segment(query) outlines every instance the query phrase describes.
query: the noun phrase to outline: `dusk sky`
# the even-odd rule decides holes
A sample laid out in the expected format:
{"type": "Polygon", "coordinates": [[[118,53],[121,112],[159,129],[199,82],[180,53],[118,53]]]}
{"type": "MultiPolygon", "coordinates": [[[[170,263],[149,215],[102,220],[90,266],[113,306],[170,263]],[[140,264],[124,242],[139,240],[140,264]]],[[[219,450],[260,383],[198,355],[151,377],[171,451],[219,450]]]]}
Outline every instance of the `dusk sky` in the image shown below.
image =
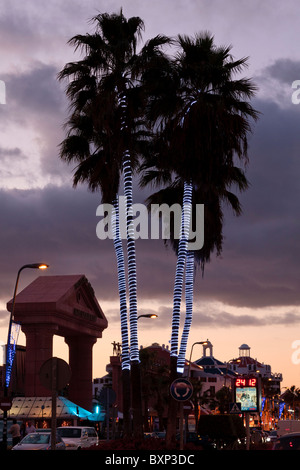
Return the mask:
{"type": "MultiPolygon", "coordinates": [[[[0,13],[1,49],[0,78],[6,85],[5,103],[0,104],[0,242],[1,252],[0,293],[0,339],[6,342],[8,322],[7,301],[11,299],[18,269],[24,264],[42,261],[51,265],[46,275],[65,274],[85,274],[92,285],[109,325],[94,347],[94,377],[103,376],[112,351],[112,341],[121,341],[116,263],[112,240],[98,240],[96,233],[96,210],[101,201],[101,195],[89,193],[86,186],[72,187],[73,167],[59,160],[58,147],[64,136],[63,125],[67,118],[68,104],[65,94],[65,84],[57,82],[57,74],[66,63],[80,58],[66,42],[75,34],[85,34],[94,30],[89,20],[98,13],[118,13],[122,7],[125,17],[138,16],[145,22],[144,42],[159,33],[175,37],[178,33],[190,35],[207,30],[214,36],[216,45],[231,45],[234,58],[249,57],[246,74],[260,88],[252,104],[261,114],[249,140],[249,163],[246,171],[251,187],[240,196],[244,214],[237,219],[228,211],[225,218],[223,251],[220,257],[213,255],[202,276],[197,272],[195,288],[194,314],[188,349],[188,354],[193,342],[209,339],[212,343],[214,357],[225,361],[237,356],[239,346],[245,342],[251,347],[251,356],[271,366],[272,372],[283,373],[283,386],[300,386],[300,354],[295,346],[300,338],[299,240],[300,162],[300,104],[293,103],[293,82],[300,79],[299,27],[300,5],[298,1],[238,0],[127,0],[106,2],[102,0],[22,1],[1,2],[0,13]]],[[[171,249],[166,249],[162,241],[137,240],[138,298],[139,314],[154,312],[160,316],[155,320],[139,319],[139,343],[145,347],[153,343],[169,344],[171,333],[172,300],[176,258],[171,249]]],[[[22,274],[19,291],[42,273],[26,269],[22,274]]],[[[67,349],[62,340],[57,340],[54,354],[65,358],[67,349]]],[[[135,188],[134,202],[143,202],[147,195],[135,188]]],[[[200,346],[194,348],[193,359],[198,359],[203,352],[200,346]]],[[[25,344],[21,334],[19,344],[25,344]]]]}

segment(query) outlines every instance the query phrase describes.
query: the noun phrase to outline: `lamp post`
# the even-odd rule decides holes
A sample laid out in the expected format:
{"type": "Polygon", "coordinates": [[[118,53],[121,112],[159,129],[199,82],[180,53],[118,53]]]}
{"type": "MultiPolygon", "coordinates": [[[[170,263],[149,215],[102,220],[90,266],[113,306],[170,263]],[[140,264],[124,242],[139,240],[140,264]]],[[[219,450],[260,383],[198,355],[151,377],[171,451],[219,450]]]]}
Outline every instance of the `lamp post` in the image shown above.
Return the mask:
{"type": "MultiPolygon", "coordinates": [[[[20,275],[23,270],[27,268],[36,269],[46,269],[50,266],[44,263],[33,263],[24,265],[18,270],[13,296],[12,307],[10,315],[8,333],[6,349],[5,379],[4,380],[4,397],[8,397],[8,391],[12,369],[13,362],[14,356],[14,350],[11,346],[11,338],[12,328],[14,321],[14,312],[15,308],[16,296],[20,275]]],[[[3,409],[3,437],[2,444],[4,450],[7,450],[7,409],[3,409]]]]}
{"type": "Polygon", "coordinates": [[[199,345],[208,344],[208,341],[202,341],[200,342],[196,342],[192,344],[190,355],[189,362],[188,372],[187,376],[189,379],[190,375],[190,369],[191,363],[192,353],[194,345],[199,344],[199,345]]]}

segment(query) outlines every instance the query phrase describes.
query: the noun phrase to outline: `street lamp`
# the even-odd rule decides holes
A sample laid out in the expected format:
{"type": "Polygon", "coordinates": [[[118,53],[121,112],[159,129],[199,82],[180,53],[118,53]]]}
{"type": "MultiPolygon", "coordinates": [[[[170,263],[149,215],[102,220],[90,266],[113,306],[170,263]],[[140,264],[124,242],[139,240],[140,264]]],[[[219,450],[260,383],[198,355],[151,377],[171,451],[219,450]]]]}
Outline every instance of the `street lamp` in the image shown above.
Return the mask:
{"type": "Polygon", "coordinates": [[[136,318],[138,319],[143,317],[145,318],[149,318],[153,319],[158,317],[158,315],[156,314],[142,314],[144,315],[140,315],[136,318]]]}
{"type": "Polygon", "coordinates": [[[13,356],[12,358],[13,352],[10,346],[11,334],[12,326],[14,319],[14,312],[15,308],[16,296],[20,275],[22,271],[27,268],[36,269],[42,269],[40,270],[46,269],[50,266],[44,263],[34,263],[32,264],[27,264],[21,267],[18,272],[14,291],[12,307],[9,323],[8,335],[6,351],[6,359],[5,378],[5,382],[4,395],[7,396],[7,393],[9,384],[12,365],[13,361],[13,356]]]}
{"type": "MultiPolygon", "coordinates": [[[[20,275],[23,270],[27,268],[36,269],[46,269],[50,266],[44,263],[33,263],[24,265],[20,268],[18,272],[14,290],[11,313],[10,314],[8,333],[6,349],[5,379],[4,382],[4,397],[8,397],[8,391],[12,369],[13,362],[14,358],[14,346],[16,342],[16,339],[13,346],[11,344],[11,340],[12,328],[14,321],[14,312],[15,308],[16,296],[20,275]]],[[[7,412],[6,408],[3,412],[3,447],[6,451],[7,447],[7,412]]]]}
{"type": "Polygon", "coordinates": [[[189,360],[188,375],[188,379],[190,376],[190,369],[191,363],[192,353],[194,345],[199,344],[199,345],[208,344],[208,341],[200,341],[202,342],[197,342],[193,343],[192,347],[191,348],[190,356],[189,360]]]}

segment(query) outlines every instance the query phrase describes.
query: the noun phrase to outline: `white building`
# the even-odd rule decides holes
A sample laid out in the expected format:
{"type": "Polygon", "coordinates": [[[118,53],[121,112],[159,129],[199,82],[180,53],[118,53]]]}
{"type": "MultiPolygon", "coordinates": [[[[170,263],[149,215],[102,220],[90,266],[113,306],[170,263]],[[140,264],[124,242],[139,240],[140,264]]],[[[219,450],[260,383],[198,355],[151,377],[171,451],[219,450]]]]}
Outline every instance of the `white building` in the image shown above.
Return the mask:
{"type": "Polygon", "coordinates": [[[280,393],[280,384],[282,380],[282,373],[272,373],[271,366],[258,361],[250,356],[250,347],[246,344],[242,344],[239,348],[239,356],[226,362],[222,362],[213,356],[213,345],[208,340],[202,344],[203,349],[203,353],[201,358],[191,363],[187,363],[186,368],[185,375],[188,375],[188,368],[190,369],[189,373],[190,377],[199,377],[202,384],[201,396],[204,394],[213,396],[224,386],[233,388],[233,379],[240,375],[251,375],[255,377],[261,378],[264,383],[268,385],[268,391],[275,395],[280,393]]]}
{"type": "Polygon", "coordinates": [[[268,389],[274,394],[272,395],[280,394],[280,384],[282,380],[282,373],[272,373],[271,366],[258,361],[250,356],[250,347],[246,344],[242,344],[239,348],[239,357],[235,359],[231,359],[227,364],[228,368],[239,375],[251,375],[255,377],[261,378],[263,382],[268,384],[268,389]]]}

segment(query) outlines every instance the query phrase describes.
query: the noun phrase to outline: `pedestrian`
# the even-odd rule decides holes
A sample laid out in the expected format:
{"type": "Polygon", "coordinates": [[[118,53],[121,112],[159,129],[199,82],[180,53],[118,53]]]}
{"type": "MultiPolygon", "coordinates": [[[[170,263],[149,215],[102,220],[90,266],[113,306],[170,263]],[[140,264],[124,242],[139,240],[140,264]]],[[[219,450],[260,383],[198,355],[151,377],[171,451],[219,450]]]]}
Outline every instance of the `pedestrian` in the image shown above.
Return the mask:
{"type": "Polygon", "coordinates": [[[13,419],[13,423],[9,430],[9,432],[12,436],[12,443],[14,447],[19,441],[20,443],[21,436],[20,431],[20,427],[16,419],[13,419]]]}
{"type": "Polygon", "coordinates": [[[25,421],[23,421],[20,427],[21,440],[24,436],[25,438],[26,432],[26,426],[24,422],[25,421]]]}
{"type": "Polygon", "coordinates": [[[28,425],[26,429],[26,435],[31,433],[36,432],[36,429],[30,420],[28,423],[28,425]]]}

